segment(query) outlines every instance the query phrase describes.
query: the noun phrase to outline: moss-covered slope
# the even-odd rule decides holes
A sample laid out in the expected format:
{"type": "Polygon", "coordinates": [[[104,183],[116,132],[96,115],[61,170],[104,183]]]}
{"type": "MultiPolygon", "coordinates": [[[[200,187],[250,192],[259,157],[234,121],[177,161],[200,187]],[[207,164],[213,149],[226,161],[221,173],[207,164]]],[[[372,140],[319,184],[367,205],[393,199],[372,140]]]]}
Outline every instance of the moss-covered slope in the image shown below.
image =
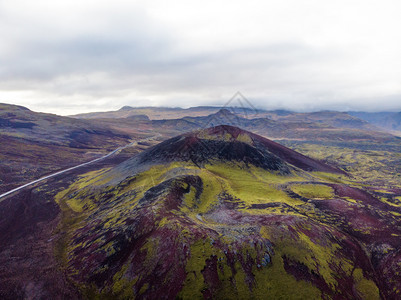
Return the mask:
{"type": "Polygon", "coordinates": [[[400,245],[400,207],[387,205],[354,183],[350,187],[350,179],[339,172],[326,173],[321,169],[309,172],[289,162],[267,147],[261,150],[262,141],[251,134],[229,128],[223,135],[219,127],[189,135],[158,146],[115,168],[88,173],[57,195],[56,200],[64,212],[59,227],[63,233],[58,241],[56,254],[69,280],[75,284],[85,298],[190,299],[374,299],[398,297],[400,291],[401,258],[397,251],[400,245]],[[238,153],[221,156],[215,151],[205,152],[204,160],[195,160],[185,153],[188,149],[176,148],[179,159],[168,159],[167,155],[172,152],[177,141],[195,138],[194,144],[215,141],[231,144],[239,143],[250,146],[263,160],[273,158],[280,168],[268,167],[245,151],[241,160],[238,153]],[[156,158],[152,163],[147,157],[156,158]]]}

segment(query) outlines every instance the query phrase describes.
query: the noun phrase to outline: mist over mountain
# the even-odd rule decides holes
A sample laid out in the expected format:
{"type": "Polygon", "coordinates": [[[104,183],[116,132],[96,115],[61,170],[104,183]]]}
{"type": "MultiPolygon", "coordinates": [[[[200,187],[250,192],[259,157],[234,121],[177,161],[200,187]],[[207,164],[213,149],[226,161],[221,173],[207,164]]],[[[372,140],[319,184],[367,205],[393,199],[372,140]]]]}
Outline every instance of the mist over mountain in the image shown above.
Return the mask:
{"type": "Polygon", "coordinates": [[[377,126],[388,130],[395,131],[401,131],[401,112],[380,112],[376,113],[362,112],[349,112],[349,114],[366,121],[377,126]]]}

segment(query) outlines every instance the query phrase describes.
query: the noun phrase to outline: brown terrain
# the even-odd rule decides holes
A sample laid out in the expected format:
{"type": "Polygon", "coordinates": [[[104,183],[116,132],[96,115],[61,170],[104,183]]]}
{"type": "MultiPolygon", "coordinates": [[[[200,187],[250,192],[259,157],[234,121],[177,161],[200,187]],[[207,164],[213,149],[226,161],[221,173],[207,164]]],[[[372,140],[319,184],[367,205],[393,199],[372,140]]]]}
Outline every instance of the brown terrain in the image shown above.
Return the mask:
{"type": "Polygon", "coordinates": [[[127,144],[131,141],[147,135],[132,129],[119,130],[105,125],[101,122],[95,121],[80,120],[49,114],[33,112],[26,108],[12,105],[0,104],[0,193],[4,192],[24,183],[52,172],[82,163],[104,155],[120,146],[127,144]]]}

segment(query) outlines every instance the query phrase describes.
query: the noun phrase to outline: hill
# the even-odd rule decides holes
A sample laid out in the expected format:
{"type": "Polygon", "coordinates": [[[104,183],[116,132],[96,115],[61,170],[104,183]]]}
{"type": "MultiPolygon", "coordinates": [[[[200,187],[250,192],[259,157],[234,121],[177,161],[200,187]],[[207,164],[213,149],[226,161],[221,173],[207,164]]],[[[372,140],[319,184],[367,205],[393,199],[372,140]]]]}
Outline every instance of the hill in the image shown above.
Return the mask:
{"type": "Polygon", "coordinates": [[[245,107],[219,107],[207,106],[191,107],[186,109],[180,108],[158,107],[136,107],[124,106],[119,110],[115,111],[78,114],[70,117],[82,119],[103,119],[124,118],[141,115],[145,115],[152,120],[163,120],[180,119],[188,117],[192,118],[201,117],[206,117],[213,114],[219,113],[221,109],[243,118],[252,119],[259,119],[263,118],[285,122],[308,123],[320,123],[341,128],[352,128],[370,130],[377,130],[378,119],[382,119],[390,117],[389,113],[383,113],[381,114],[369,113],[325,111],[300,113],[284,110],[277,110],[269,111],[261,109],[253,109],[245,107]]]}
{"type": "Polygon", "coordinates": [[[175,134],[185,131],[195,130],[211,126],[224,125],[230,125],[237,126],[256,133],[270,139],[279,140],[309,141],[326,143],[345,142],[358,144],[369,143],[392,143],[399,144],[401,140],[390,133],[384,132],[366,122],[342,113],[333,112],[325,113],[316,113],[316,116],[308,118],[304,114],[300,117],[287,114],[283,114],[284,117],[276,119],[263,117],[253,118],[249,117],[247,118],[239,114],[235,114],[231,111],[226,109],[221,109],[215,113],[207,116],[191,117],[187,117],[179,119],[151,120],[146,124],[154,128],[169,130],[175,132],[175,134]]]}
{"type": "Polygon", "coordinates": [[[131,116],[140,115],[147,115],[151,119],[155,120],[164,119],[177,119],[182,118],[188,116],[205,116],[218,111],[221,107],[196,107],[185,109],[181,108],[159,107],[135,107],[125,106],[120,109],[116,111],[100,112],[86,113],[82,114],[72,115],[71,117],[75,118],[84,119],[92,119],[115,118],[126,118],[131,116]]]}
{"type": "Polygon", "coordinates": [[[401,112],[378,112],[374,113],[362,112],[349,112],[349,114],[358,118],[365,120],[370,123],[387,130],[401,132],[401,112]]]}
{"type": "MultiPolygon", "coordinates": [[[[30,226],[31,233],[22,225],[17,228],[12,227],[13,210],[18,211],[15,197],[0,228],[0,252],[8,267],[2,270],[5,279],[0,279],[0,295],[17,291],[21,293],[50,298],[62,294],[69,297],[126,299],[131,298],[187,299],[202,298],[280,298],[395,299],[401,294],[400,275],[400,209],[401,189],[367,186],[334,167],[305,156],[262,137],[232,126],[218,126],[178,136],[150,148],[115,167],[92,171],[52,187],[44,187],[31,193],[32,204],[48,199],[48,205],[34,206],[38,211],[47,206],[48,212],[41,218],[49,218],[56,230],[50,231],[30,226]],[[35,246],[45,239],[50,241],[56,257],[35,265],[39,252],[30,252],[24,260],[14,263],[5,257],[16,254],[16,249],[29,247],[31,234],[35,235],[35,246]],[[57,265],[53,274],[39,279],[32,274],[57,265]],[[12,239],[6,239],[11,233],[4,228],[6,223],[13,230],[12,239]]],[[[24,215],[19,224],[32,224],[25,219],[31,215],[24,215]]]]}
{"type": "Polygon", "coordinates": [[[80,120],[48,114],[34,112],[24,107],[5,104],[0,104],[0,189],[0,193],[11,189],[16,186],[37,178],[52,171],[78,164],[100,156],[120,146],[128,143],[131,138],[140,135],[133,130],[129,132],[116,129],[99,122],[90,120],[80,120]]]}
{"type": "Polygon", "coordinates": [[[388,142],[397,142],[394,136],[383,128],[377,126],[357,117],[344,112],[326,111],[307,113],[299,113],[281,110],[269,111],[237,107],[224,108],[214,107],[192,107],[187,109],[175,108],[142,107],[144,108],[123,107],[122,109],[112,112],[104,112],[77,115],[71,117],[83,119],[101,119],[110,123],[114,123],[117,128],[129,122],[129,117],[145,115],[151,120],[140,122],[143,128],[153,128],[158,131],[163,128],[169,136],[184,132],[217,125],[234,125],[275,140],[295,140],[329,142],[354,142],[373,141],[377,143],[388,142]]]}
{"type": "MultiPolygon", "coordinates": [[[[191,162],[198,166],[203,166],[215,162],[239,162],[258,167],[267,170],[279,171],[281,173],[286,174],[290,173],[290,165],[306,171],[315,171],[339,173],[344,173],[344,172],[312,159],[272,141],[234,126],[226,125],[221,125],[181,135],[165,141],[154,147],[142,153],[131,162],[136,163],[153,163],[151,164],[178,162],[178,161],[191,162]]],[[[124,164],[131,164],[130,160],[124,164]]]]}

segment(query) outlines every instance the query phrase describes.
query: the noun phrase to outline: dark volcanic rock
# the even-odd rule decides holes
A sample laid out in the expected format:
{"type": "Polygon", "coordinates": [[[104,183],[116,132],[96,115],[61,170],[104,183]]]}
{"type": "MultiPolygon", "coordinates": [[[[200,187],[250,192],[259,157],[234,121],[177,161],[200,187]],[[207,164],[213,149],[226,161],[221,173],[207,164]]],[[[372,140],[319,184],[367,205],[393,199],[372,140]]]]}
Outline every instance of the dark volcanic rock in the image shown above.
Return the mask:
{"type": "Polygon", "coordinates": [[[241,162],[268,170],[278,171],[283,174],[289,173],[291,165],[307,171],[316,171],[346,174],[340,170],[318,161],[312,159],[277,143],[252,133],[233,126],[223,125],[218,126],[181,135],[165,141],[145,151],[139,156],[126,163],[132,165],[154,163],[165,163],[177,161],[191,161],[195,164],[201,167],[208,163],[212,164],[214,161],[227,162],[241,162]]]}
{"type": "Polygon", "coordinates": [[[150,121],[149,117],[146,115],[131,115],[133,116],[129,116],[126,118],[132,121],[150,121]]]}
{"type": "Polygon", "coordinates": [[[288,166],[278,157],[262,148],[258,149],[242,142],[228,142],[217,140],[201,140],[191,137],[178,137],[161,144],[157,147],[153,148],[142,157],[141,162],[159,161],[162,162],[185,161],[191,161],[200,167],[206,163],[212,163],[212,160],[244,162],[268,170],[282,171],[284,174],[289,172],[288,166]]]}

